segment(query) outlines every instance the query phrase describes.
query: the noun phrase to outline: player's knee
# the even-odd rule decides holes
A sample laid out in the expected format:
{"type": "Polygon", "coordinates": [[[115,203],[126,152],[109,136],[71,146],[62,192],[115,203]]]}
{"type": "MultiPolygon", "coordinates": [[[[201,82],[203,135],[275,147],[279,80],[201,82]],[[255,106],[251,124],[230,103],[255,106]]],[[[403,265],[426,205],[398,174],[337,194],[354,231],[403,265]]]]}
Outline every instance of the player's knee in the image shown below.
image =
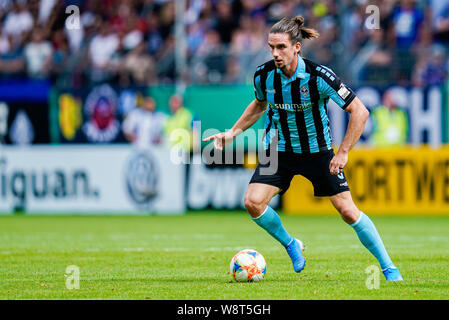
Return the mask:
{"type": "Polygon", "coordinates": [[[342,218],[346,223],[351,224],[358,220],[359,215],[359,211],[353,201],[347,198],[339,197],[337,197],[332,200],[332,202],[334,206],[340,214],[342,218]]]}
{"type": "Polygon", "coordinates": [[[346,223],[351,224],[357,221],[357,220],[359,216],[359,214],[358,209],[352,206],[343,206],[339,211],[342,218],[346,223]]]}
{"type": "Polygon", "coordinates": [[[266,208],[266,204],[264,200],[254,196],[246,194],[248,195],[245,196],[244,203],[245,207],[251,216],[254,218],[258,217],[265,209],[266,208]]]}

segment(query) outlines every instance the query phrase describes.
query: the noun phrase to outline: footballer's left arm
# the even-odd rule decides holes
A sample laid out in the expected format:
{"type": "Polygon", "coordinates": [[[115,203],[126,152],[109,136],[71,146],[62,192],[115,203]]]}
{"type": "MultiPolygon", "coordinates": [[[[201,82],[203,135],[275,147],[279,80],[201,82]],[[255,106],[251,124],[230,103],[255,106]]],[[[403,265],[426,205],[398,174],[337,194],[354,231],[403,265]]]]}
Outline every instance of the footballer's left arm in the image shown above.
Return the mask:
{"type": "Polygon", "coordinates": [[[345,109],[350,114],[350,118],[347,130],[344,138],[341,144],[337,153],[331,161],[329,167],[330,173],[335,175],[340,173],[345,166],[348,160],[348,154],[349,152],[357,142],[362,134],[367,120],[369,116],[369,111],[357,96],[352,101],[345,109]]]}

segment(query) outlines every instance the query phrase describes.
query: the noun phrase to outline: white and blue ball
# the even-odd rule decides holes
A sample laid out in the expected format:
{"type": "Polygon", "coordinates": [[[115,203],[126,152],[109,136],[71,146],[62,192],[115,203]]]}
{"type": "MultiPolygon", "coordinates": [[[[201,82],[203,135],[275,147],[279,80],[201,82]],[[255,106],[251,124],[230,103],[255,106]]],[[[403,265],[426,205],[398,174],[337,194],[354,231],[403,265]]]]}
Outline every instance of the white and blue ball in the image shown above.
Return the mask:
{"type": "Polygon", "coordinates": [[[267,269],[266,262],[264,258],[260,253],[255,250],[251,249],[245,249],[238,252],[232,259],[230,265],[230,272],[233,278],[238,282],[257,282],[263,279],[267,269]]]}

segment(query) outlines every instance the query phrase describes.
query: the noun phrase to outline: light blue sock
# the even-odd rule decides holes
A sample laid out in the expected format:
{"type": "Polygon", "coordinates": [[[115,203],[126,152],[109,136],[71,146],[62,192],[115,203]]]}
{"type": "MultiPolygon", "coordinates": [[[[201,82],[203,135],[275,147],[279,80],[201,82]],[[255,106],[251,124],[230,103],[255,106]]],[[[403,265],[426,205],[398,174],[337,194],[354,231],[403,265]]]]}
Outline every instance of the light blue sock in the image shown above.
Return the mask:
{"type": "Polygon", "coordinates": [[[360,216],[356,222],[349,226],[353,227],[359,239],[366,248],[376,257],[380,264],[382,271],[390,267],[394,267],[394,265],[388,254],[377,230],[375,226],[369,217],[362,212],[360,212],[360,216]]]}
{"type": "Polygon", "coordinates": [[[252,218],[254,222],[264,229],[272,236],[277,240],[285,247],[289,245],[293,239],[285,229],[282,224],[281,220],[278,214],[268,205],[265,210],[260,216],[256,218],[252,218]]]}

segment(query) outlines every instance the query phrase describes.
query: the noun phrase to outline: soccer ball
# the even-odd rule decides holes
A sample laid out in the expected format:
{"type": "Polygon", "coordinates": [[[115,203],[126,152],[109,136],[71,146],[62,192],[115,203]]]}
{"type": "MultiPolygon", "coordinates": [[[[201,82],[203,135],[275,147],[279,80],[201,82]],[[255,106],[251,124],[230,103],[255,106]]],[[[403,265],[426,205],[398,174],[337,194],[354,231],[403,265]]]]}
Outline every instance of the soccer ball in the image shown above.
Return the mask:
{"type": "Polygon", "coordinates": [[[257,282],[262,280],[266,272],[266,262],[264,258],[260,253],[255,250],[249,249],[245,249],[238,252],[232,259],[230,263],[230,272],[233,278],[238,282],[250,282],[252,281],[257,282]]]}

